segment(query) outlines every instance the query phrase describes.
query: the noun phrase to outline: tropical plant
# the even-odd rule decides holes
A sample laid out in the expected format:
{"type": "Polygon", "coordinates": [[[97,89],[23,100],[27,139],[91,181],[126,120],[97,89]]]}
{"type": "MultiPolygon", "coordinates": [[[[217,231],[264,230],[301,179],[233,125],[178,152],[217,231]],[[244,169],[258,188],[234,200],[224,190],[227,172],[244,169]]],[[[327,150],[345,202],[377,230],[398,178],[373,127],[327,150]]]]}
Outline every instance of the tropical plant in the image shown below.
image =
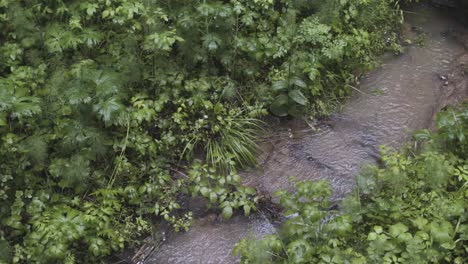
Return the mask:
{"type": "Polygon", "coordinates": [[[192,215],[181,207],[181,199],[190,195],[202,195],[228,217],[238,207],[249,213],[255,206],[255,191],[244,187],[235,172],[236,167],[255,164],[255,140],[262,122],[257,120],[270,112],[280,115],[326,115],[340,99],[348,94],[354,71],[372,66],[373,57],[384,50],[394,48],[401,13],[392,1],[342,0],[325,1],[267,0],[198,1],[164,0],[68,0],[26,1],[0,0],[0,219],[0,259],[15,263],[96,262],[134,240],[135,236],[147,229],[150,216],[169,222],[177,229],[188,229],[192,215]],[[174,173],[174,166],[186,171],[199,171],[196,178],[174,173]],[[193,163],[194,157],[200,157],[203,164],[193,163]]]}
{"type": "Polygon", "coordinates": [[[424,131],[418,132],[415,137],[426,142],[421,146],[408,148],[394,153],[388,148],[382,148],[382,167],[372,166],[363,171],[356,179],[357,186],[353,193],[343,201],[338,209],[332,209],[330,201],[331,190],[327,182],[298,182],[296,191],[292,193],[284,191],[279,192],[280,202],[288,219],[283,225],[281,231],[260,241],[244,240],[237,245],[236,252],[241,254],[243,263],[460,263],[466,263],[468,225],[466,207],[466,189],[468,185],[468,168],[466,148],[466,137],[468,133],[468,109],[466,105],[460,109],[450,109],[439,114],[437,120],[438,132],[434,134],[424,131]]]}

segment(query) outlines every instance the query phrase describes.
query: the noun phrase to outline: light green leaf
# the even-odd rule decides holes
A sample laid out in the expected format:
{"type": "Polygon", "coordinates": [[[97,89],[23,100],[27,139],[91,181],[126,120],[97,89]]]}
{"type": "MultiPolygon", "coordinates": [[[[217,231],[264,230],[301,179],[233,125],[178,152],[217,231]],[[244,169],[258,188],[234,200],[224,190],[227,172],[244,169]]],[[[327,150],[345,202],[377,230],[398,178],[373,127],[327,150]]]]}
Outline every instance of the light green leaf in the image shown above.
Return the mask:
{"type": "Polygon", "coordinates": [[[6,114],[2,113],[0,113],[0,126],[6,126],[7,124],[6,118],[6,114]]]}
{"type": "Polygon", "coordinates": [[[226,207],[224,207],[222,213],[222,214],[225,219],[227,219],[231,218],[233,214],[233,210],[232,207],[228,206],[226,207]]]}
{"type": "Polygon", "coordinates": [[[302,80],[298,78],[295,78],[294,80],[294,84],[299,87],[302,88],[307,88],[307,84],[302,80]]]}
{"type": "Polygon", "coordinates": [[[251,211],[251,207],[249,205],[245,205],[243,206],[244,214],[247,216],[249,216],[251,211]]]}
{"type": "Polygon", "coordinates": [[[306,98],[300,90],[291,90],[288,94],[291,99],[297,103],[301,105],[306,105],[308,102],[307,98],[306,98]]]}
{"type": "Polygon", "coordinates": [[[393,237],[396,237],[408,231],[408,227],[405,225],[401,223],[397,223],[397,224],[390,226],[389,230],[389,234],[393,237]]]}
{"type": "Polygon", "coordinates": [[[378,234],[382,233],[383,232],[383,228],[380,226],[374,226],[374,231],[378,234]]]}
{"type": "Polygon", "coordinates": [[[211,192],[210,195],[210,201],[211,203],[215,203],[217,199],[217,194],[215,192],[211,192]]]}
{"type": "Polygon", "coordinates": [[[207,187],[203,187],[200,189],[200,193],[205,197],[207,197],[208,193],[209,193],[209,189],[207,187]]]}
{"type": "Polygon", "coordinates": [[[272,84],[272,89],[275,91],[279,91],[283,90],[287,88],[287,82],[284,80],[279,80],[281,81],[277,81],[272,84]]]}

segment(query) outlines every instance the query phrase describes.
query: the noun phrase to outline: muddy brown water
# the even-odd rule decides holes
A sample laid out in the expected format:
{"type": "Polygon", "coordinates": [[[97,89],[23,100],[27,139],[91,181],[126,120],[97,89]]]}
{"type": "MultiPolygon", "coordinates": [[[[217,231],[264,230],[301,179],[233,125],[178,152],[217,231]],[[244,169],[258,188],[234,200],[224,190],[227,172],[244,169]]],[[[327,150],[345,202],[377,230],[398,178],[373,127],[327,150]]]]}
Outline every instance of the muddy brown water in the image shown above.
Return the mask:
{"type": "MultiPolygon", "coordinates": [[[[382,65],[362,78],[356,92],[346,103],[342,110],[331,117],[329,126],[322,126],[318,132],[299,122],[288,122],[282,125],[273,139],[264,144],[264,151],[261,157],[261,169],[242,173],[246,184],[253,186],[262,193],[270,194],[279,189],[293,189],[288,176],[294,176],[300,180],[310,180],[325,179],[329,180],[334,190],[334,199],[340,199],[353,188],[354,178],[363,165],[376,162],[379,156],[379,145],[386,145],[397,148],[403,145],[408,139],[410,132],[430,126],[434,114],[440,107],[440,100],[444,92],[444,83],[439,76],[446,76],[451,62],[464,52],[463,46],[450,38],[446,32],[464,30],[449,17],[438,13],[430,7],[420,6],[408,13],[404,31],[407,38],[422,40],[422,45],[410,45],[402,55],[384,57],[382,65]]],[[[144,263],[198,263],[202,264],[217,263],[238,263],[239,259],[231,254],[234,245],[245,236],[252,235],[259,237],[274,231],[274,227],[267,218],[259,214],[249,217],[237,216],[229,221],[198,219],[187,233],[175,234],[150,256],[144,263]]]]}

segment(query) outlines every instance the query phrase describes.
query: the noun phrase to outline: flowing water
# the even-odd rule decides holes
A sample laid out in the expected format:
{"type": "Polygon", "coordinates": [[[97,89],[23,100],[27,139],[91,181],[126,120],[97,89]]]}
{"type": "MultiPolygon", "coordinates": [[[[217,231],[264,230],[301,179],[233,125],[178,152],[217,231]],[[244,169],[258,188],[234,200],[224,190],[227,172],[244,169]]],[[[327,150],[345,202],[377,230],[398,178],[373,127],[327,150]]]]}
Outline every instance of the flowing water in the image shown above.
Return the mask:
{"type": "MultiPolygon", "coordinates": [[[[283,133],[279,133],[276,138],[265,144],[260,170],[242,173],[246,184],[253,186],[262,193],[270,194],[279,189],[293,189],[288,176],[293,176],[301,180],[326,179],[330,181],[334,190],[334,198],[339,199],[353,188],[354,178],[363,165],[376,162],[379,155],[378,147],[383,144],[399,148],[408,138],[411,131],[429,127],[434,114],[440,107],[439,102],[445,88],[439,75],[447,75],[450,62],[465,51],[463,47],[447,36],[446,32],[450,30],[461,30],[456,22],[428,7],[421,6],[407,15],[406,29],[407,37],[422,40],[422,45],[410,45],[402,55],[384,57],[382,65],[362,78],[355,94],[346,104],[340,112],[332,116],[328,125],[315,132],[306,126],[291,122],[282,125],[283,133]]],[[[228,221],[199,219],[188,233],[176,234],[152,254],[144,263],[235,263],[239,260],[230,253],[234,245],[242,238],[250,234],[258,236],[274,232],[274,228],[266,218],[257,215],[249,217],[238,216],[228,221]]]]}

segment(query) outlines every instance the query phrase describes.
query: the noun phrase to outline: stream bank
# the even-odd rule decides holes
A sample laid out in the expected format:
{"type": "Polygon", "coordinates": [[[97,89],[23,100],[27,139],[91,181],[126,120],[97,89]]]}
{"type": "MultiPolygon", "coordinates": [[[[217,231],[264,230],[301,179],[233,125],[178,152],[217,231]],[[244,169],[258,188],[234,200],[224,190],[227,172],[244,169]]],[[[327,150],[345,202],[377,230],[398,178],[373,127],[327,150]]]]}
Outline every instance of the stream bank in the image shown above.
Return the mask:
{"type": "MultiPolygon", "coordinates": [[[[382,65],[362,78],[356,92],[339,113],[334,114],[325,125],[312,128],[301,122],[291,121],[280,124],[277,136],[262,144],[263,152],[260,158],[261,169],[243,172],[245,184],[255,187],[262,195],[269,196],[278,189],[293,189],[288,176],[294,176],[300,180],[310,180],[325,179],[329,180],[334,190],[334,199],[339,200],[354,187],[354,177],[365,164],[378,162],[379,156],[378,147],[383,144],[396,148],[401,147],[408,139],[412,131],[431,126],[434,114],[445,105],[455,103],[465,99],[467,95],[468,56],[459,37],[466,34],[463,28],[452,19],[427,6],[420,6],[411,11],[404,26],[404,39],[411,40],[404,53],[398,56],[388,55],[384,57],[382,65]]],[[[269,218],[260,213],[249,217],[237,216],[227,222],[210,214],[197,220],[189,232],[176,234],[168,238],[166,242],[149,256],[144,263],[235,263],[239,260],[230,253],[234,245],[242,238],[250,234],[260,236],[276,231],[269,218]]]]}

